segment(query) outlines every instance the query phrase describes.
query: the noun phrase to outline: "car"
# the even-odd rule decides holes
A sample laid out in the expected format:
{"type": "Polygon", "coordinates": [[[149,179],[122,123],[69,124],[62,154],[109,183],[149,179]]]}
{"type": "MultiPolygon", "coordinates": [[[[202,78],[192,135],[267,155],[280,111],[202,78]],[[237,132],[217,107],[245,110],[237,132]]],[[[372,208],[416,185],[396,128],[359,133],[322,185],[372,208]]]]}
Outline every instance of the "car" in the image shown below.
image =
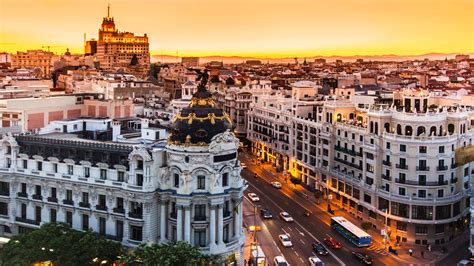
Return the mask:
{"type": "Polygon", "coordinates": [[[313,257],[309,257],[309,262],[311,266],[324,266],[324,264],[321,260],[321,259],[316,256],[311,256],[313,257]]]}
{"type": "Polygon", "coordinates": [[[292,222],[294,221],[290,214],[286,212],[280,212],[280,217],[286,222],[292,222]]]}
{"type": "Polygon", "coordinates": [[[246,169],[247,167],[245,163],[241,163],[241,167],[242,169],[246,169]]]}
{"type": "Polygon", "coordinates": [[[274,258],[274,265],[277,266],[289,266],[289,264],[283,256],[277,256],[275,257],[274,258]]]}
{"type": "Polygon", "coordinates": [[[257,194],[253,193],[249,193],[248,196],[252,202],[256,202],[260,201],[259,196],[258,198],[257,194]]]}
{"type": "Polygon", "coordinates": [[[278,189],[282,187],[282,184],[281,183],[277,181],[273,181],[272,183],[271,181],[271,185],[275,188],[279,188],[278,189]]]}
{"type": "Polygon", "coordinates": [[[316,241],[316,242],[312,244],[313,251],[318,255],[320,255],[324,256],[328,255],[328,251],[327,250],[324,246],[323,244],[318,241],[316,241]]]}
{"type": "Polygon", "coordinates": [[[354,251],[354,252],[351,253],[360,261],[364,264],[367,265],[371,265],[372,263],[372,259],[368,254],[354,251]]]}
{"type": "Polygon", "coordinates": [[[325,244],[334,249],[338,249],[342,248],[342,244],[335,239],[329,236],[327,237],[325,237],[324,240],[325,244]]]}
{"type": "Polygon", "coordinates": [[[261,210],[260,208],[260,213],[264,219],[269,219],[273,218],[273,217],[271,213],[268,209],[264,208],[262,208],[261,210]]]}
{"type": "Polygon", "coordinates": [[[284,247],[291,247],[292,245],[292,244],[289,234],[280,234],[279,237],[280,242],[281,242],[284,247]]]}

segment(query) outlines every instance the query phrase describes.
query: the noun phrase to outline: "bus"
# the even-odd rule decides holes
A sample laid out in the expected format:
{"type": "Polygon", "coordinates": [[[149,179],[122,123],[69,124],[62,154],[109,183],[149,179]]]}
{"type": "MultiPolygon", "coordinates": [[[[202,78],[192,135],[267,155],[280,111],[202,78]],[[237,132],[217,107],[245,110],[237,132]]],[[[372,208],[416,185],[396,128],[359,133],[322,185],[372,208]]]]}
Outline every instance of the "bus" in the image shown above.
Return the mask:
{"type": "Polygon", "coordinates": [[[367,233],[355,225],[348,221],[344,217],[336,216],[331,218],[331,228],[337,231],[355,245],[361,247],[370,246],[372,243],[372,237],[367,233]]]}

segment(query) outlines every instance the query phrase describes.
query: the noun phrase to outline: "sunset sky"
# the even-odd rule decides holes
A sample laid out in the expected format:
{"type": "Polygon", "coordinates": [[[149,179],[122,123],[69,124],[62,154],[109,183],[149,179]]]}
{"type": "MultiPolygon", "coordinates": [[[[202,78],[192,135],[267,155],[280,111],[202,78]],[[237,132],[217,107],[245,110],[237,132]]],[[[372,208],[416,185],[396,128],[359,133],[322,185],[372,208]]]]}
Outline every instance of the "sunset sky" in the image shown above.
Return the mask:
{"type": "Polygon", "coordinates": [[[96,38],[98,29],[107,11],[107,3],[111,4],[111,15],[115,18],[116,26],[120,31],[130,31],[140,35],[147,33],[150,39],[151,54],[164,54],[184,56],[227,55],[254,56],[267,57],[329,55],[375,55],[388,54],[411,55],[435,52],[474,52],[474,0],[266,0],[73,0],[0,0],[0,51],[14,52],[18,50],[35,49],[50,45],[52,51],[63,53],[67,47],[73,52],[83,53],[83,34],[87,33],[87,39],[96,38]]]}

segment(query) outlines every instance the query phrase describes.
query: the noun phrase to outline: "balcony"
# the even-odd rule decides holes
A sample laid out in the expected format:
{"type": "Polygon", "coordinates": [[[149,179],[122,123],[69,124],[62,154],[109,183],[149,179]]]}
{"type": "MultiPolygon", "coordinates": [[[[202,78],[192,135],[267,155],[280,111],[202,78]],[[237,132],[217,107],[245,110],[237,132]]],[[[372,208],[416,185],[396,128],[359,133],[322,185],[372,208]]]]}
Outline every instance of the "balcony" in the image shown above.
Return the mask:
{"type": "Polygon", "coordinates": [[[72,205],[74,205],[74,201],[72,200],[65,199],[64,201],[63,199],[63,204],[68,205],[74,206],[72,205]]]}
{"type": "Polygon", "coordinates": [[[451,178],[451,181],[450,179],[451,184],[457,183],[458,179],[457,177],[455,178],[451,178]]]}
{"type": "Polygon", "coordinates": [[[177,219],[177,212],[171,212],[170,214],[170,218],[175,219],[177,219]]]}
{"type": "Polygon", "coordinates": [[[57,203],[58,201],[59,200],[55,197],[48,197],[47,200],[48,202],[52,202],[57,203]]]}
{"type": "Polygon", "coordinates": [[[18,217],[16,217],[16,221],[19,222],[26,223],[34,225],[40,225],[40,221],[38,221],[30,219],[18,217]]]}
{"type": "Polygon", "coordinates": [[[206,216],[194,216],[194,221],[206,221],[206,216]]]}
{"type": "Polygon", "coordinates": [[[447,180],[443,181],[442,180],[438,181],[425,181],[419,180],[421,181],[408,180],[396,178],[395,181],[396,183],[403,184],[419,186],[441,186],[448,185],[448,181],[447,180]]]}
{"type": "Polygon", "coordinates": [[[137,219],[142,219],[142,213],[137,213],[129,212],[129,217],[137,219]]]}
{"type": "Polygon", "coordinates": [[[95,206],[96,210],[105,211],[107,211],[107,206],[103,205],[97,205],[95,206]]]}
{"type": "Polygon", "coordinates": [[[27,198],[28,198],[28,194],[25,192],[18,192],[17,195],[18,197],[27,198]]]}
{"type": "Polygon", "coordinates": [[[401,169],[403,169],[407,170],[408,169],[408,165],[404,164],[396,164],[396,168],[401,169]]]}
{"type": "Polygon", "coordinates": [[[10,196],[10,195],[9,191],[0,191],[0,196],[10,196]]]}
{"type": "Polygon", "coordinates": [[[416,171],[428,171],[431,169],[427,166],[417,166],[416,169],[416,171]]]}
{"type": "Polygon", "coordinates": [[[457,164],[451,164],[451,169],[453,169],[457,168],[457,164]]]}
{"type": "Polygon", "coordinates": [[[40,195],[35,194],[31,197],[35,200],[42,200],[42,196],[40,195]]]}
{"type": "Polygon", "coordinates": [[[448,166],[444,165],[442,166],[437,166],[437,171],[444,171],[448,170],[448,166]]]}
{"type": "Polygon", "coordinates": [[[391,176],[387,175],[382,175],[382,178],[386,180],[391,181],[391,176]]]}
{"type": "Polygon", "coordinates": [[[123,240],[123,236],[118,236],[110,235],[106,234],[105,237],[106,239],[120,242],[123,240]]]}
{"type": "Polygon", "coordinates": [[[124,209],[120,207],[115,207],[117,208],[113,208],[113,212],[116,213],[124,214],[125,212],[125,210],[124,209]]]}
{"type": "Polygon", "coordinates": [[[90,208],[90,203],[84,202],[79,202],[79,207],[86,208],[90,208]]]}
{"type": "Polygon", "coordinates": [[[382,161],[383,165],[390,166],[391,166],[391,162],[389,161],[384,160],[382,161]]]}

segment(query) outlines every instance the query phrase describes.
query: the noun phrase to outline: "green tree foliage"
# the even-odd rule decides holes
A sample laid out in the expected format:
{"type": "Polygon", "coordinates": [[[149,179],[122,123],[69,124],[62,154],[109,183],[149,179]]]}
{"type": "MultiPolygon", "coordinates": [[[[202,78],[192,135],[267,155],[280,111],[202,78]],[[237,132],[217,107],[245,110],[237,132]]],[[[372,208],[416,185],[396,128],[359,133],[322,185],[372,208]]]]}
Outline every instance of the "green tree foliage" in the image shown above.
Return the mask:
{"type": "Polygon", "coordinates": [[[128,265],[143,265],[150,266],[154,265],[167,266],[208,265],[210,265],[214,262],[218,262],[221,258],[206,256],[199,251],[198,247],[192,246],[186,242],[182,241],[165,244],[159,244],[147,245],[143,244],[132,250],[126,255],[122,256],[121,262],[125,263],[128,265]]]}
{"type": "Polygon", "coordinates": [[[158,77],[158,73],[159,73],[161,68],[160,65],[158,65],[154,63],[152,63],[151,65],[150,63],[149,76],[151,76],[157,79],[158,77]]]}
{"type": "Polygon", "coordinates": [[[30,265],[35,262],[47,261],[51,261],[56,265],[85,265],[96,264],[92,261],[100,262],[106,260],[110,262],[116,261],[118,256],[123,252],[120,243],[109,241],[93,232],[92,231],[82,232],[71,229],[68,224],[60,223],[50,223],[42,226],[38,229],[30,232],[13,237],[4,247],[0,254],[1,256],[2,265],[30,265]]]}

